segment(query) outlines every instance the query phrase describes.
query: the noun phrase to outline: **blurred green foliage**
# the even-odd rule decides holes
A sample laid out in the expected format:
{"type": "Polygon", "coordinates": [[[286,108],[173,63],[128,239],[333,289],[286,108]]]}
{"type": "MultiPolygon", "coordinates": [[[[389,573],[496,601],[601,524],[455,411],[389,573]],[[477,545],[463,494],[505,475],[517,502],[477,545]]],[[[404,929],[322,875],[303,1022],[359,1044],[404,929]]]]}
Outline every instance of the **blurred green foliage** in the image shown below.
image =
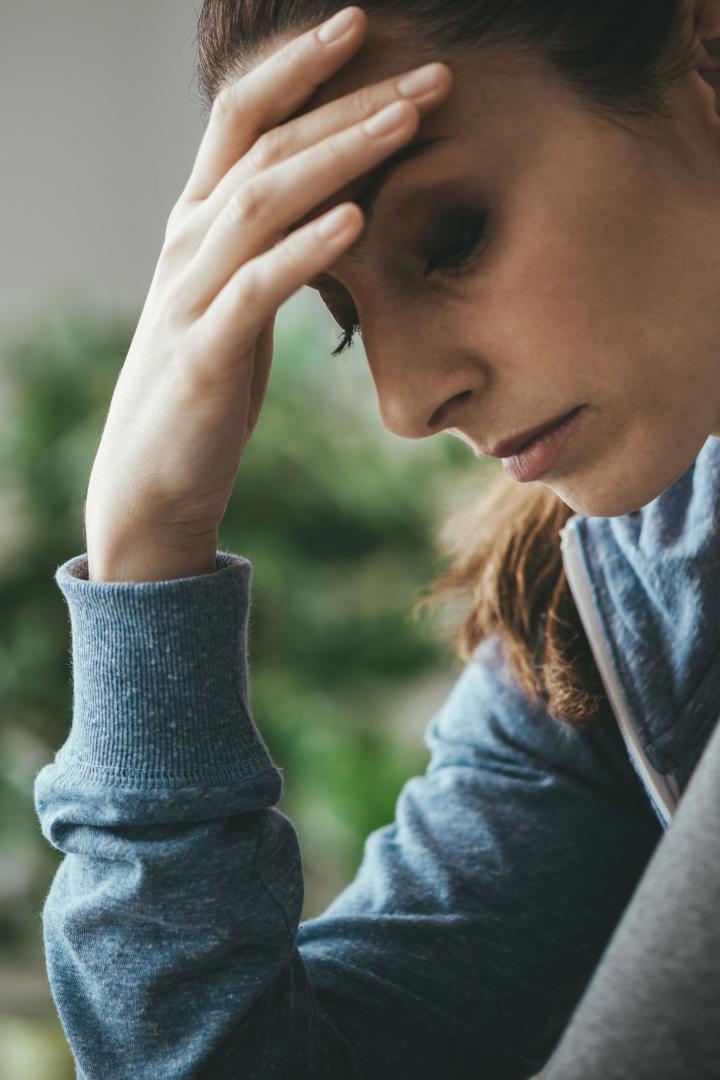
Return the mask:
{"type": "MultiPolygon", "coordinates": [[[[395,800],[404,781],[427,764],[421,732],[461,667],[430,619],[412,620],[408,612],[423,585],[439,573],[433,536],[448,506],[449,483],[472,473],[476,487],[485,469],[461,442],[447,436],[412,444],[392,438],[381,427],[370,377],[360,347],[341,358],[331,358],[326,316],[299,297],[281,313],[276,328],[276,356],[268,395],[258,427],[243,458],[220,538],[221,549],[245,555],[253,563],[253,598],[250,622],[250,686],[254,717],[286,779],[281,809],[291,817],[300,835],[306,878],[305,918],[318,912],[354,874],[367,833],[393,819],[395,800]]],[[[60,563],[84,551],[83,506],[88,477],[116,380],[134,332],[136,317],[109,318],[78,309],[29,328],[26,337],[4,348],[2,393],[5,413],[0,428],[0,491],[3,526],[0,536],[0,876],[0,946],[4,959],[41,963],[40,908],[60,858],[40,835],[32,802],[33,777],[63,743],[71,721],[72,697],[67,608],[52,576],[60,563]]]]}

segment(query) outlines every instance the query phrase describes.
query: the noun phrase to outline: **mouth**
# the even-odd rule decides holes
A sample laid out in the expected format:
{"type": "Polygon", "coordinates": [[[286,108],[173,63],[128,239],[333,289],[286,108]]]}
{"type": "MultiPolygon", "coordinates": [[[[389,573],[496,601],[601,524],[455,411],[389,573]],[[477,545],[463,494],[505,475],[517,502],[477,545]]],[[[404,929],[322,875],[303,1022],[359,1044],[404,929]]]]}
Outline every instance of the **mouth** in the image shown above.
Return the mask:
{"type": "Polygon", "coordinates": [[[499,442],[485,452],[482,456],[489,456],[501,459],[513,457],[525,449],[536,439],[540,436],[548,433],[573,419],[578,412],[586,406],[581,405],[536,427],[499,442]]]}
{"type": "Polygon", "coordinates": [[[526,483],[540,479],[556,465],[565,449],[582,423],[581,417],[586,408],[582,406],[567,414],[557,422],[543,430],[515,454],[502,459],[502,465],[507,474],[520,483],[526,483]]]}

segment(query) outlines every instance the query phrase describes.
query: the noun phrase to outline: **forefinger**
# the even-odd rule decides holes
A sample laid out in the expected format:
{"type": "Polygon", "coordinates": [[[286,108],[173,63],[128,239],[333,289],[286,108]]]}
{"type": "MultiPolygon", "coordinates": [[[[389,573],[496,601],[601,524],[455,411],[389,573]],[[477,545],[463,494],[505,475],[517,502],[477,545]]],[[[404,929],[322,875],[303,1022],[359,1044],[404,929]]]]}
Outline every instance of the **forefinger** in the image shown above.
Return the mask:
{"type": "Polygon", "coordinates": [[[211,114],[190,175],[179,201],[190,202],[207,198],[228,170],[245,154],[264,131],[275,126],[292,114],[356,52],[364,37],[368,22],[367,17],[361,8],[352,6],[285,44],[247,73],[221,90],[213,103],[211,114]],[[351,20],[339,37],[327,43],[319,39],[318,32],[341,15],[351,20]]]}

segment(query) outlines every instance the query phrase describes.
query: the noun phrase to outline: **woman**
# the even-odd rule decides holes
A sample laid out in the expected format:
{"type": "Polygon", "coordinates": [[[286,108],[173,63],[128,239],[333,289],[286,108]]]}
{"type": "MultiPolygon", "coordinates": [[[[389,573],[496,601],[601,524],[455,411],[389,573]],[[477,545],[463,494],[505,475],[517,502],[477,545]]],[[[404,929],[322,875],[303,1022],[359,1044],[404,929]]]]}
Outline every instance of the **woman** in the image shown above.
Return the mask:
{"type": "Polygon", "coordinates": [[[57,569],[72,622],[75,710],[70,737],[36,779],[36,804],[44,835],[65,855],[42,911],[48,971],[58,1010],[83,1077],[528,1077],[548,1060],[690,778],[712,729],[720,686],[717,559],[720,542],[720,0],[549,0],[370,2],[317,30],[333,3],[205,0],[199,20],[199,75],[211,118],[190,177],[172,212],[150,292],[115,391],[91,475],[86,506],[87,551],[57,569]],[[437,590],[467,590],[472,605],[458,642],[467,667],[426,731],[432,762],[399,795],[396,822],[370,836],[357,877],[320,917],[299,925],[304,880],[295,830],[276,808],[282,780],[249,713],[244,653],[251,567],[241,556],[217,551],[218,529],[266,391],[277,307],[303,284],[313,283],[347,334],[360,325],[385,427],[408,438],[451,432],[478,454],[502,457],[508,479],[448,537],[456,565],[437,590]],[[552,423],[553,430],[521,452],[531,433],[552,423]],[[405,76],[431,61],[412,86],[405,76]]]}

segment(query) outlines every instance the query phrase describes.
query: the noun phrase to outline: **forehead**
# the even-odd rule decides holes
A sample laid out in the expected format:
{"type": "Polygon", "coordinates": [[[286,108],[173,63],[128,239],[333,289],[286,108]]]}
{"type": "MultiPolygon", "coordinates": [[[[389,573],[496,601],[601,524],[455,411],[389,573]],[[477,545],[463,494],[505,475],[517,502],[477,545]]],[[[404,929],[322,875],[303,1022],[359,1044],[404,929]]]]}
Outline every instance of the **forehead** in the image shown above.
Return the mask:
{"type": "Polygon", "coordinates": [[[441,50],[429,47],[427,43],[408,32],[398,29],[397,36],[391,33],[388,27],[383,34],[369,26],[362,44],[355,54],[327,80],[319,85],[311,97],[301,106],[296,115],[301,115],[330,101],[344,96],[366,86],[397,76],[410,69],[436,59],[450,64],[449,55],[441,55],[441,50]]]}
{"type": "MultiPolygon", "coordinates": [[[[476,156],[486,164],[502,162],[506,169],[523,146],[539,137],[541,118],[553,114],[552,101],[558,95],[559,84],[548,76],[548,68],[539,57],[517,47],[495,45],[461,49],[434,43],[411,33],[405,24],[397,30],[383,23],[382,31],[373,28],[371,20],[362,44],[350,60],[316,88],[294,113],[288,115],[283,122],[288,123],[359,90],[392,78],[431,61],[441,61],[449,67],[454,79],[448,95],[439,106],[422,116],[418,130],[410,142],[439,137],[444,140],[449,152],[463,153],[467,168],[474,168],[476,156]]],[[[338,203],[354,197],[364,178],[360,176],[314,207],[299,224],[326,211],[338,203]]],[[[300,35],[298,31],[277,37],[256,55],[252,69],[300,35]]]]}
{"type": "MultiPolygon", "coordinates": [[[[406,33],[401,38],[393,34],[386,28],[382,35],[369,26],[362,44],[352,58],[328,79],[319,85],[294,113],[289,114],[284,122],[289,123],[330,103],[344,98],[365,87],[369,87],[433,60],[442,60],[452,68],[452,61],[445,51],[433,48],[406,33]]],[[[457,111],[457,106],[453,100],[456,74],[453,68],[454,82],[448,98],[434,110],[423,116],[420,126],[411,143],[441,135],[447,138],[451,133],[452,117],[457,111]]],[[[363,186],[364,177],[360,176],[316,206],[307,217],[312,217],[355,195],[357,189],[363,186]]],[[[276,38],[258,57],[255,66],[281,49],[299,34],[294,33],[276,38]]],[[[353,122],[348,114],[347,124],[353,122]]]]}
{"type": "MultiPolygon", "coordinates": [[[[453,76],[453,83],[448,96],[439,106],[423,116],[418,135],[467,134],[469,124],[477,134],[498,135],[511,118],[515,122],[549,101],[559,90],[558,81],[550,77],[550,66],[537,54],[519,46],[494,44],[462,48],[437,43],[414,31],[411,24],[402,20],[386,20],[374,26],[371,18],[363,41],[356,53],[329,78],[320,84],[296,111],[286,117],[285,123],[362,89],[397,76],[431,61],[441,61],[449,67],[453,76]]],[[[247,72],[300,36],[302,29],[279,35],[257,52],[252,65],[227,77],[227,82],[247,72]]]]}

